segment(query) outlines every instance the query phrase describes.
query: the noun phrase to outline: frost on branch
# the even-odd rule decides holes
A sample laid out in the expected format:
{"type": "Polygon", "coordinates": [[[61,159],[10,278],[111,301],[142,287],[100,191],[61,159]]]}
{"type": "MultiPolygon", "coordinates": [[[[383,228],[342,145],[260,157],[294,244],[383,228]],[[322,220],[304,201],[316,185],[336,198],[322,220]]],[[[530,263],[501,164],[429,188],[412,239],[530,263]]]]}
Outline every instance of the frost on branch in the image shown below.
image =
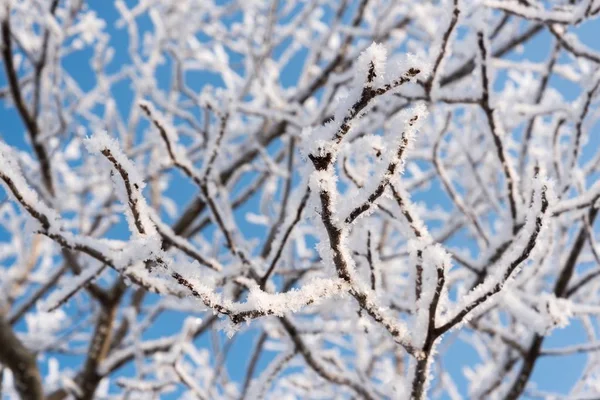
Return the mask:
{"type": "Polygon", "coordinates": [[[0,100],[3,104],[0,131],[0,181],[4,195],[0,210],[0,353],[0,385],[6,398],[198,398],[202,399],[325,398],[405,399],[454,398],[600,398],[597,376],[600,257],[597,216],[600,203],[598,120],[600,57],[588,34],[596,29],[600,7],[597,1],[447,1],[427,2],[375,0],[323,1],[115,1],[114,14],[90,1],[0,1],[0,100]],[[581,375],[558,388],[536,372],[539,363],[562,372],[565,356],[576,354],[581,375]]]}

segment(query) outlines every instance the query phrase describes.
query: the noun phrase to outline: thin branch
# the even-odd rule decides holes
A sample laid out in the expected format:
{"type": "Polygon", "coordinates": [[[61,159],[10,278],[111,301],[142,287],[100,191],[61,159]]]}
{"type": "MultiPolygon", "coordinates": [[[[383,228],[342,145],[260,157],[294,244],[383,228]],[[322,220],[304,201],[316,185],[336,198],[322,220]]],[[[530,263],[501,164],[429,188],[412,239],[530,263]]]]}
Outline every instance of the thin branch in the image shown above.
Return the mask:
{"type": "Polygon", "coordinates": [[[543,225],[544,217],[548,208],[548,203],[546,195],[547,187],[543,186],[540,194],[541,200],[541,206],[540,213],[536,216],[535,225],[527,241],[526,245],[516,258],[509,263],[508,267],[504,272],[500,281],[495,284],[488,290],[484,293],[480,295],[452,317],[448,322],[436,328],[436,333],[441,334],[446,332],[458,323],[462,322],[467,315],[501,290],[506,282],[517,268],[527,259],[537,244],[537,240],[543,225]]]}
{"type": "Polygon", "coordinates": [[[481,55],[481,63],[482,95],[480,105],[486,116],[489,128],[504,175],[506,182],[506,193],[509,203],[513,226],[513,233],[517,233],[517,196],[514,173],[509,163],[502,139],[502,135],[500,131],[500,121],[498,117],[497,111],[493,109],[490,103],[490,96],[491,84],[488,69],[489,59],[487,46],[482,32],[478,32],[478,44],[481,55]]]}

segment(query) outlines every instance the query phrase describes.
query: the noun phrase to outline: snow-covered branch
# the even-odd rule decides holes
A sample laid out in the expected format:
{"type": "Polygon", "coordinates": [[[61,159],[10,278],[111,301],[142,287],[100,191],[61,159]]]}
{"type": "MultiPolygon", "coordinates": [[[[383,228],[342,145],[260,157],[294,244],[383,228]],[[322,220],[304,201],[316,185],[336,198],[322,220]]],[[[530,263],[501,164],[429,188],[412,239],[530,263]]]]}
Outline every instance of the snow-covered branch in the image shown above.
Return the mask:
{"type": "Polygon", "coordinates": [[[5,398],[229,398],[497,398],[516,399],[528,395],[551,396],[547,380],[534,372],[539,360],[558,370],[567,355],[586,354],[576,361],[583,372],[577,381],[566,382],[559,398],[597,398],[600,259],[597,216],[600,203],[600,143],[596,135],[600,57],[589,34],[597,28],[600,4],[592,0],[543,2],[506,0],[414,2],[401,0],[179,1],[0,0],[0,120],[0,183],[5,196],[0,203],[0,339],[9,344],[0,350],[0,387],[5,398]],[[468,350],[477,357],[456,357],[468,350]],[[559,333],[561,346],[550,344],[559,333]]]}

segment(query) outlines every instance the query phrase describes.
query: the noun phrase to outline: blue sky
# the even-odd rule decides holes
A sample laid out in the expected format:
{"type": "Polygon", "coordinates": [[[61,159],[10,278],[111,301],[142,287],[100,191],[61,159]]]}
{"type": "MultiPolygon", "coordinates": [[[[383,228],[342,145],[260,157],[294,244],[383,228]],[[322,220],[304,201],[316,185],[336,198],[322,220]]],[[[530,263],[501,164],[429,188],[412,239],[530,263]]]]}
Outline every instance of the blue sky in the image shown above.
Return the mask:
{"type": "MultiPolygon", "coordinates": [[[[541,358],[535,368],[533,380],[539,383],[539,389],[565,393],[577,379],[583,365],[584,354],[558,358],[541,358]]],[[[114,26],[118,14],[111,1],[103,0],[89,0],[88,5],[107,21],[106,31],[111,35],[111,46],[117,51],[108,71],[115,70],[121,65],[129,62],[127,51],[127,32],[114,26]]],[[[472,347],[456,339],[450,347],[444,361],[445,366],[455,379],[462,394],[466,392],[466,383],[462,369],[466,365],[473,364],[478,358],[472,347]]],[[[23,126],[14,109],[7,107],[5,102],[0,101],[0,122],[0,137],[8,143],[19,148],[30,149],[26,139],[23,126]]],[[[95,81],[90,65],[92,50],[88,49],[71,55],[64,60],[65,66],[84,89],[92,87],[95,81]]],[[[238,336],[230,352],[233,355],[227,365],[232,378],[239,380],[243,375],[252,345],[256,335],[252,333],[238,336]]],[[[510,54],[511,59],[527,59],[531,61],[542,61],[546,59],[551,39],[547,33],[543,33],[530,42],[521,53],[510,54]]],[[[546,346],[551,347],[577,343],[586,340],[581,324],[575,322],[570,327],[556,331],[546,341],[546,346]]],[[[146,333],[145,338],[156,338],[178,332],[185,315],[170,313],[162,316],[151,330],[146,333]]],[[[259,239],[265,235],[264,229],[247,223],[244,218],[246,212],[257,209],[259,200],[256,196],[236,213],[237,222],[244,232],[259,239]]],[[[122,116],[127,115],[132,104],[133,96],[128,82],[122,82],[112,89],[122,116]]],[[[590,47],[600,50],[600,43],[597,39],[600,32],[600,25],[596,22],[584,24],[576,30],[580,39],[590,47]]],[[[194,196],[195,188],[180,177],[174,177],[176,185],[170,192],[182,208],[194,196]]],[[[282,83],[286,86],[293,84],[301,68],[303,54],[299,53],[282,74],[282,83]]],[[[551,82],[567,99],[575,99],[579,94],[579,88],[554,76],[551,82]]],[[[439,189],[415,196],[415,199],[448,206],[448,199],[439,189]]],[[[194,75],[195,89],[200,89],[204,84],[218,85],[222,83],[213,74],[207,73],[194,75]]],[[[55,355],[63,363],[77,369],[81,359],[55,355]]],[[[117,237],[127,237],[128,233],[126,226],[123,222],[110,233],[117,237]]],[[[170,77],[168,73],[170,65],[166,64],[161,68],[165,73],[158,76],[159,83],[166,86],[170,77]]],[[[198,344],[210,349],[209,334],[198,340],[198,344]]],[[[150,28],[150,21],[146,19],[140,22],[140,28],[145,29],[150,28]]],[[[495,86],[500,87],[506,82],[506,77],[501,74],[495,86]]],[[[596,138],[587,145],[594,148],[600,143],[600,139],[596,138]]],[[[444,340],[442,348],[450,341],[452,335],[447,335],[444,340]]],[[[131,374],[133,365],[131,364],[122,372],[131,374]]],[[[5,86],[4,74],[0,74],[0,86],[5,86]]],[[[6,232],[0,231],[0,240],[6,240],[6,232]]],[[[133,5],[136,1],[127,0],[127,4],[133,5]]],[[[264,366],[268,360],[268,357],[260,363],[264,366]]]]}

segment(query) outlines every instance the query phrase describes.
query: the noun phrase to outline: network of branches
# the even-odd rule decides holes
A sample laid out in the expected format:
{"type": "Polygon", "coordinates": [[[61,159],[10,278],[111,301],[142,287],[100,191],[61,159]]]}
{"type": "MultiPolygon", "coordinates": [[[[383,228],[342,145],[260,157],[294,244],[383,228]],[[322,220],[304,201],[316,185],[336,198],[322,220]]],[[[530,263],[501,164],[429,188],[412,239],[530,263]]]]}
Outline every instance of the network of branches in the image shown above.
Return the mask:
{"type": "Polygon", "coordinates": [[[399,0],[105,0],[0,0],[0,120],[0,180],[3,186],[0,215],[0,397],[31,399],[254,399],[273,398],[450,399],[600,398],[600,246],[595,242],[600,184],[600,140],[597,135],[600,52],[585,45],[585,30],[600,13],[600,1],[486,0],[403,1],[399,0]],[[579,353],[579,376],[554,394],[535,370],[543,361],[560,370],[561,359],[579,353]],[[571,332],[560,346],[550,344],[556,332],[571,332]]]}

